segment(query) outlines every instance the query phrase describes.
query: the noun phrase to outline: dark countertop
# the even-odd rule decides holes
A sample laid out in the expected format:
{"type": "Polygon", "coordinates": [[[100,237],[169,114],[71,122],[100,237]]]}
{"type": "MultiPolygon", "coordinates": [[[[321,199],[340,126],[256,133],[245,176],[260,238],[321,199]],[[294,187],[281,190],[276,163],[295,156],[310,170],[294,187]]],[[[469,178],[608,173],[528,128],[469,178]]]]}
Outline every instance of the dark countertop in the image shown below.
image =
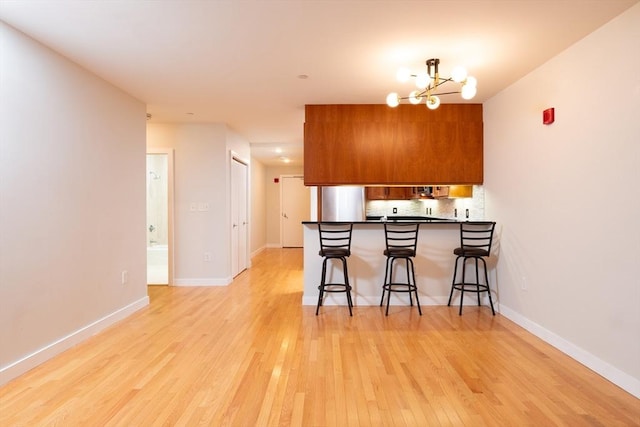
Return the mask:
{"type": "MultiPolygon", "coordinates": [[[[451,219],[423,216],[387,216],[386,221],[382,221],[380,216],[367,216],[367,220],[357,221],[320,221],[330,223],[333,222],[339,223],[340,222],[344,222],[356,224],[376,224],[404,222],[427,223],[454,224],[465,221],[455,219],[451,219]]],[[[319,221],[303,221],[302,224],[317,224],[319,221]]]]}

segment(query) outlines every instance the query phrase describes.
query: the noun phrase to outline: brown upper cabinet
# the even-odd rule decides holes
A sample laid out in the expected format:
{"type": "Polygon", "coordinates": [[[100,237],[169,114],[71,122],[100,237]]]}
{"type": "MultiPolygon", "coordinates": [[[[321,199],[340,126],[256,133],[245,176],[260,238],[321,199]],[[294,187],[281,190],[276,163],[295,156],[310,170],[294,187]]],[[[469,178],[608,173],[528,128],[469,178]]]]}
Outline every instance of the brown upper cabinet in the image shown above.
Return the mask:
{"type": "Polygon", "coordinates": [[[412,187],[365,187],[365,194],[367,200],[406,200],[411,199],[413,195],[412,191],[412,187]]]}
{"type": "Polygon", "coordinates": [[[304,141],[304,165],[305,185],[313,186],[328,185],[402,185],[407,186],[428,184],[481,184],[483,180],[483,128],[481,104],[443,104],[436,110],[429,110],[423,106],[401,104],[395,108],[377,105],[306,105],[305,110],[304,141]]]}

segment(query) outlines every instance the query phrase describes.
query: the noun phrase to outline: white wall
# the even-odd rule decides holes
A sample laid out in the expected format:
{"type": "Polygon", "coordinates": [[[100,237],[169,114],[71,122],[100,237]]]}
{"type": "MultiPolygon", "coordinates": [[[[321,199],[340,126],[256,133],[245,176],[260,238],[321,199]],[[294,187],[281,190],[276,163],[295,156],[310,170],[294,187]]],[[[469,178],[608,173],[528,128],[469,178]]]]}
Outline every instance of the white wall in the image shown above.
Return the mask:
{"type": "Polygon", "coordinates": [[[250,169],[251,181],[250,203],[251,207],[250,228],[251,241],[250,248],[252,256],[254,256],[266,247],[267,241],[267,201],[266,190],[267,186],[266,171],[266,166],[252,157],[250,169]]]}
{"type": "Polygon", "coordinates": [[[145,219],[145,105],[40,44],[0,22],[0,191],[0,383],[6,382],[148,303],[146,292],[145,219]],[[128,284],[121,284],[121,273],[127,270],[128,284]]]}
{"type": "Polygon", "coordinates": [[[230,151],[237,153],[242,159],[250,160],[249,143],[222,124],[169,124],[147,123],[147,146],[155,148],[174,148],[174,243],[175,285],[224,285],[231,282],[230,239],[230,151]],[[204,262],[204,252],[212,253],[211,261],[204,262]],[[199,209],[204,203],[210,208],[205,211],[199,209]],[[198,209],[192,212],[191,206],[195,203],[198,209]]]}
{"type": "Polygon", "coordinates": [[[484,104],[485,142],[485,198],[486,216],[499,222],[500,232],[497,283],[501,312],[634,394],[640,396],[640,255],[640,229],[634,222],[640,215],[640,167],[640,57],[637,44],[640,39],[640,5],[636,5],[484,104]],[[542,110],[555,107],[556,122],[548,126],[542,125],[542,110]]]}

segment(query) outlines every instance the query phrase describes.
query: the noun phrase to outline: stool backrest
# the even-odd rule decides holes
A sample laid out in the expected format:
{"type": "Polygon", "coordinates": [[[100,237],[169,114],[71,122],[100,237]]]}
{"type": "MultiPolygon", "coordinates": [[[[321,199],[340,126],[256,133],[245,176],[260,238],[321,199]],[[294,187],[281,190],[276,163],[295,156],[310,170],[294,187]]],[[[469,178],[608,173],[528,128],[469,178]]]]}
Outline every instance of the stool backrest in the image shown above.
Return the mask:
{"type": "Polygon", "coordinates": [[[460,245],[464,252],[472,252],[481,256],[489,256],[490,254],[493,237],[494,228],[496,223],[489,221],[468,221],[460,223],[460,245]]]}
{"type": "Polygon", "coordinates": [[[386,245],[387,251],[410,251],[414,254],[410,256],[415,256],[419,229],[419,223],[384,223],[386,245]]]}
{"type": "Polygon", "coordinates": [[[352,223],[325,223],[319,222],[318,224],[320,243],[320,253],[323,257],[328,253],[336,252],[334,250],[345,250],[350,253],[351,238],[353,225],[352,223]]]}

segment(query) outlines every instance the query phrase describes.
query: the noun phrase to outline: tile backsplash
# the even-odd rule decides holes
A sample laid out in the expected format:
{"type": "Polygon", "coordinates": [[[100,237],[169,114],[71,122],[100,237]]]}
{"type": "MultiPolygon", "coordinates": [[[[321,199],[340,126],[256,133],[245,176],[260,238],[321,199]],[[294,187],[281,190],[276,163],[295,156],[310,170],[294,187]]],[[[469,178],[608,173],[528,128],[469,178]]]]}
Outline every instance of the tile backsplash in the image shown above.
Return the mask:
{"type": "Polygon", "coordinates": [[[398,200],[372,200],[366,202],[366,216],[390,216],[394,215],[417,216],[430,216],[451,219],[466,220],[484,220],[484,191],[482,186],[478,185],[473,185],[473,198],[443,199],[398,200]],[[393,208],[397,208],[397,212],[393,213],[393,208]],[[469,212],[468,219],[466,215],[467,208],[469,212]]]}

